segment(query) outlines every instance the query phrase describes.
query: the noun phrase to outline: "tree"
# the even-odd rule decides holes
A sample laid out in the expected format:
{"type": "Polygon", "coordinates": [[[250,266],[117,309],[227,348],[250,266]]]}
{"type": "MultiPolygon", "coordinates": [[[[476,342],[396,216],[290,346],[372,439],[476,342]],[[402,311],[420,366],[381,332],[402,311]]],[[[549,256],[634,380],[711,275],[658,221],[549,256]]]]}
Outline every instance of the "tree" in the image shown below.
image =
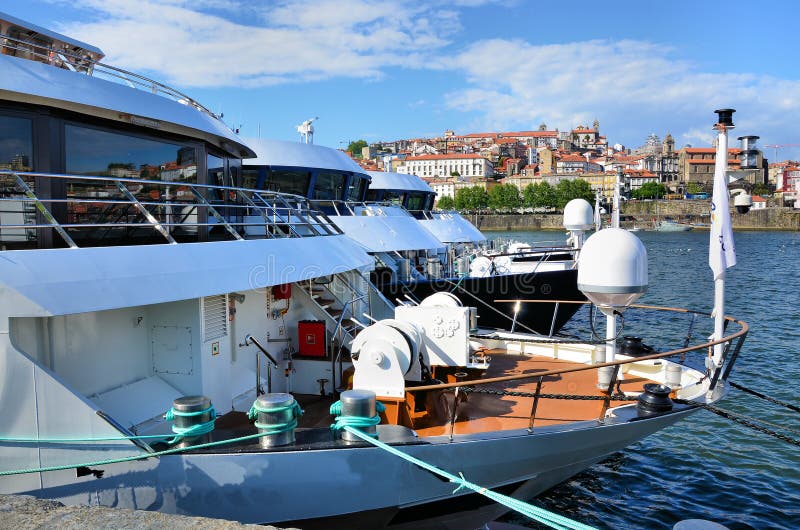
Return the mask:
{"type": "Polygon", "coordinates": [[[752,191],[752,195],[771,195],[774,191],[771,185],[767,184],[759,183],[753,186],[752,191]]]}
{"type": "Polygon", "coordinates": [[[347,146],[347,151],[355,158],[361,158],[362,154],[362,149],[368,145],[366,141],[362,139],[352,142],[347,146]]]}
{"type": "Polygon", "coordinates": [[[512,210],[521,206],[521,199],[518,188],[512,184],[498,184],[491,188],[488,193],[488,206],[494,210],[512,210]]]}
{"type": "Polygon", "coordinates": [[[450,176],[455,177],[460,177],[460,173],[457,171],[451,171],[450,176]]]}
{"type": "MultiPolygon", "coordinates": [[[[702,193],[704,190],[700,183],[694,182],[688,182],[686,188],[686,193],[691,194],[695,194],[702,193]]],[[[660,196],[663,196],[663,192],[662,195],[660,196]]]]}
{"type": "Polygon", "coordinates": [[[556,205],[559,209],[563,209],[570,200],[577,198],[582,198],[591,203],[594,201],[595,195],[591,188],[590,184],[586,181],[581,179],[564,179],[559,182],[555,189],[557,201],[556,205]]]}
{"type": "Polygon", "coordinates": [[[525,207],[537,208],[550,207],[555,207],[557,203],[557,199],[555,190],[551,185],[546,182],[528,184],[523,191],[523,203],[525,207]]]}
{"type": "Polygon", "coordinates": [[[456,209],[461,210],[481,210],[487,207],[489,199],[488,194],[484,189],[479,186],[474,186],[472,187],[462,188],[456,191],[454,202],[456,209]]]}
{"type": "Polygon", "coordinates": [[[436,205],[437,209],[442,210],[451,210],[455,208],[455,202],[453,198],[449,196],[442,196],[438,201],[436,205]]]}
{"type": "Polygon", "coordinates": [[[666,193],[666,189],[664,185],[654,182],[647,182],[637,189],[631,192],[631,196],[636,199],[650,199],[664,197],[666,193]]]}

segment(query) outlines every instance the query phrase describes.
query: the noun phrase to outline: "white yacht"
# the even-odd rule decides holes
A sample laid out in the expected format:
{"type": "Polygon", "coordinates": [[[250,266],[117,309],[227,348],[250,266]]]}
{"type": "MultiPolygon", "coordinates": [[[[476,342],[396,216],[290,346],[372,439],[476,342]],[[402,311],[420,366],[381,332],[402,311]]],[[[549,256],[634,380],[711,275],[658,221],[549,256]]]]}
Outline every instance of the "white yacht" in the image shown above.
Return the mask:
{"type": "MultiPolygon", "coordinates": [[[[525,500],[724,395],[726,378],[747,332],[746,324],[729,318],[728,349],[704,371],[677,364],[672,350],[637,358],[614,354],[613,341],[572,341],[515,333],[476,334],[472,310],[445,294],[394,309],[362,279],[375,260],[303,197],[266,190],[249,182],[240,161],[255,154],[215,116],[188,96],[148,79],[101,63],[101,50],[0,13],[0,392],[0,493],[26,494],[71,504],[100,505],[311,528],[476,528],[508,509],[478,497],[489,487],[525,500]],[[345,313],[376,321],[355,335],[349,360],[334,347],[345,313]],[[433,473],[434,468],[463,476],[478,488],[458,488],[433,473]],[[347,391],[333,404],[337,387],[347,391]],[[428,470],[405,458],[424,460],[428,470]]],[[[604,230],[582,287],[613,317],[646,288],[646,257],[640,243],[604,230]],[[623,253],[624,271],[603,259],[623,253]]],[[[705,355],[708,343],[683,345],[680,353],[705,355]]]]}
{"type": "MultiPolygon", "coordinates": [[[[586,300],[576,286],[577,268],[576,258],[588,224],[570,232],[569,244],[533,246],[517,242],[508,244],[502,243],[494,247],[476,227],[455,211],[434,211],[433,206],[436,193],[417,175],[392,172],[368,172],[371,178],[366,199],[402,206],[445,245],[446,253],[433,261],[429,257],[427,265],[435,271],[413,277],[377,277],[378,287],[390,300],[409,295],[420,300],[436,292],[450,291],[464,303],[478,306],[481,327],[506,329],[518,325],[531,331],[553,334],[571,319],[580,306],[575,304],[543,303],[523,308],[513,302],[497,301],[503,299],[535,298],[541,300],[558,300],[575,301],[586,300]]],[[[574,201],[565,212],[565,219],[577,217],[588,219],[592,214],[590,205],[584,201],[574,201]]]]}

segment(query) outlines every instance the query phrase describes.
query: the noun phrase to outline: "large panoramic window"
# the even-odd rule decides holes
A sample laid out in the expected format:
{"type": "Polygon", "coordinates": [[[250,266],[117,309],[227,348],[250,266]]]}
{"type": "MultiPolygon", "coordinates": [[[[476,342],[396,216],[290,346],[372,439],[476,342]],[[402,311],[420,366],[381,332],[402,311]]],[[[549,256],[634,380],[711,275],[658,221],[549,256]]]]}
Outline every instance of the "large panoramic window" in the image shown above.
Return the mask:
{"type": "Polygon", "coordinates": [[[187,185],[197,182],[197,149],[193,146],[144,138],[71,124],[65,126],[65,151],[66,173],[74,175],[111,178],[95,181],[72,179],[66,182],[66,199],[75,199],[67,204],[67,222],[78,224],[119,224],[119,228],[104,230],[92,228],[74,230],[73,238],[90,240],[116,238],[128,240],[152,236],[158,241],[163,240],[148,223],[143,221],[141,212],[137,206],[116,201],[126,201],[127,197],[111,179],[133,179],[155,181],[151,184],[126,182],[125,186],[148,211],[154,217],[170,231],[196,217],[196,212],[189,207],[174,206],[176,202],[195,202],[194,196],[187,185]]]}
{"type": "Polygon", "coordinates": [[[317,174],[313,195],[313,199],[322,200],[343,200],[344,194],[345,175],[341,173],[321,172],[317,174]]]}
{"type": "MultiPolygon", "coordinates": [[[[0,171],[28,172],[33,170],[33,161],[32,123],[29,119],[7,116],[0,116],[0,171]]],[[[13,200],[3,202],[1,215],[3,224],[10,225],[36,224],[36,217],[34,204],[13,200]]],[[[0,241],[3,245],[14,244],[24,244],[36,241],[36,230],[20,228],[1,228],[0,233],[0,241]]],[[[0,196],[4,198],[20,197],[22,194],[17,185],[15,176],[2,174],[0,178],[0,196]]],[[[34,179],[30,177],[22,177],[30,187],[34,189],[34,179]]]]}
{"type": "Polygon", "coordinates": [[[292,194],[307,197],[311,174],[309,171],[291,170],[268,170],[264,188],[273,191],[292,194]]]}
{"type": "Polygon", "coordinates": [[[74,125],[67,125],[65,131],[66,171],[71,174],[183,182],[196,182],[197,178],[196,151],[194,147],[120,134],[74,125]]]}

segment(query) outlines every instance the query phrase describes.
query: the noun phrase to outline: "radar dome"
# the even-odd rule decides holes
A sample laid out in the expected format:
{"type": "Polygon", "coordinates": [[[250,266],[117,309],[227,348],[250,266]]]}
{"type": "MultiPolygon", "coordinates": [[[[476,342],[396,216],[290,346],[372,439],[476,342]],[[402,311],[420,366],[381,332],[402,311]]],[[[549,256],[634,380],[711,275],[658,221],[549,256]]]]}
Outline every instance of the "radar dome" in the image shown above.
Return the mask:
{"type": "Polygon", "coordinates": [[[563,221],[564,228],[570,231],[583,231],[590,230],[594,225],[593,210],[591,204],[584,199],[576,198],[568,202],[564,208],[563,221]]]}
{"type": "Polygon", "coordinates": [[[579,289],[596,305],[602,309],[623,309],[631,304],[647,290],[648,278],[647,252],[640,239],[626,230],[617,228],[608,228],[591,235],[584,244],[579,261],[577,284],[579,289]]]}

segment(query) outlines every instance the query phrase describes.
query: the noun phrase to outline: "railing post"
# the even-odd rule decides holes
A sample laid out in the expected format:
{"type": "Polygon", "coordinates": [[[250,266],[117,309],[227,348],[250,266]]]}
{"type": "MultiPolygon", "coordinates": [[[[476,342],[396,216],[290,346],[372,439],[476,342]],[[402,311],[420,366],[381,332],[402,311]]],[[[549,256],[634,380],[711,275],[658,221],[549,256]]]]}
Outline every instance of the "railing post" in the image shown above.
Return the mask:
{"type": "Polygon", "coordinates": [[[539,377],[537,380],[537,384],[531,411],[528,430],[529,433],[533,433],[534,423],[540,395],[541,388],[543,383],[543,377],[539,377]]]}
{"type": "Polygon", "coordinates": [[[600,413],[598,421],[603,421],[610,404],[613,393],[614,386],[615,386],[620,368],[620,365],[615,365],[612,374],[607,391],[607,394],[603,402],[603,406],[600,413]]]}
{"type": "Polygon", "coordinates": [[[114,180],[118,188],[123,194],[145,218],[152,226],[159,233],[171,244],[177,244],[168,231],[136,198],[120,180],[114,180]]]}
{"type": "Polygon", "coordinates": [[[67,244],[71,248],[78,248],[77,245],[42,202],[19,175],[17,173],[13,173],[18,186],[20,187],[27,198],[33,201],[37,209],[48,223],[50,223],[57,232],[67,244]]]}

